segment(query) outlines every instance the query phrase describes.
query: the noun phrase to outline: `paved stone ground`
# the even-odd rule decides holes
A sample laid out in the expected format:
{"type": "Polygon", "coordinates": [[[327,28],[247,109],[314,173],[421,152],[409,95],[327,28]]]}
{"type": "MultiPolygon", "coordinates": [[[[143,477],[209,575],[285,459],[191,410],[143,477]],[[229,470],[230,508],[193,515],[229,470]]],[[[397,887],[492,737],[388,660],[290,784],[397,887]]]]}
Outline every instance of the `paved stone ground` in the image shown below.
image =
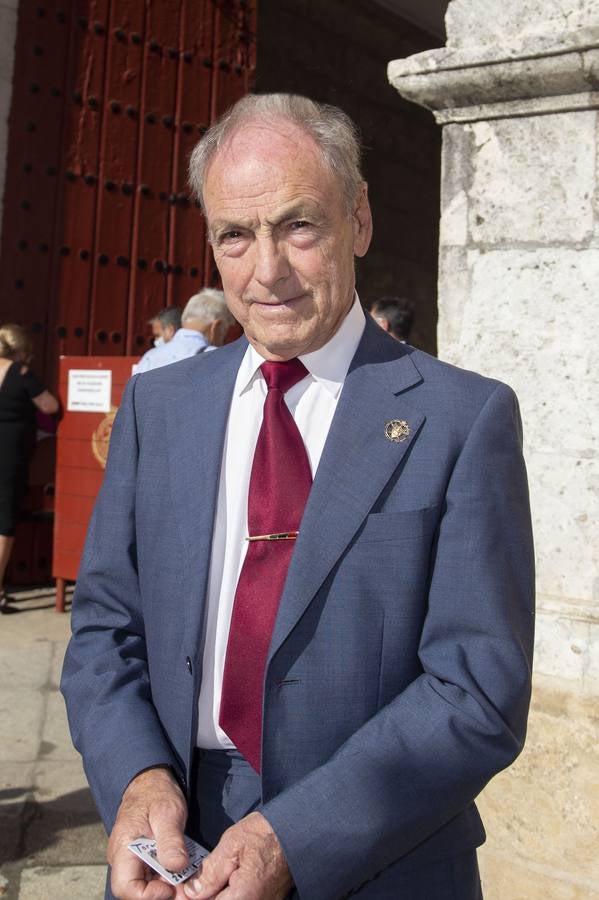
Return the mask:
{"type": "Polygon", "coordinates": [[[62,661],[69,635],[70,615],[54,613],[54,594],[48,590],[13,592],[15,613],[0,616],[0,897],[10,900],[103,900],[106,837],[90,795],[79,756],[71,745],[63,701],[58,689],[62,661]]]}

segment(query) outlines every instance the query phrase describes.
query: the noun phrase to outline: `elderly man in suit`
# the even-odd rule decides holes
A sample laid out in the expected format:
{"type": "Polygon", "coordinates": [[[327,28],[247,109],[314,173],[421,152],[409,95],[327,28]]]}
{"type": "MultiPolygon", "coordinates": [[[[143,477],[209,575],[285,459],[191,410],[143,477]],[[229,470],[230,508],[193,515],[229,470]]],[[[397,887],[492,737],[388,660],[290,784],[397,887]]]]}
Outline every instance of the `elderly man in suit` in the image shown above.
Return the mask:
{"type": "Polygon", "coordinates": [[[517,402],[506,385],[448,366],[387,336],[362,310],[354,291],[354,257],[367,253],[372,220],[353,125],[340,110],[287,94],[244,97],[207,133],[192,156],[190,177],[203,206],[227,301],[246,335],[233,345],[131,379],[114,425],[106,476],[91,525],[74,601],[73,632],[62,680],[75,744],[80,748],[93,792],[107,827],[112,878],[106,897],[153,900],[172,897],[229,900],[337,900],[341,897],[474,900],[482,897],[475,853],[485,834],[473,800],[490,778],[512,762],[523,746],[530,686],[533,610],[533,568],[529,510],[517,402]],[[173,871],[185,865],[184,830],[212,850],[199,875],[176,888],[157,878],[126,848],[139,835],[155,836],[160,861],[173,871]]]}

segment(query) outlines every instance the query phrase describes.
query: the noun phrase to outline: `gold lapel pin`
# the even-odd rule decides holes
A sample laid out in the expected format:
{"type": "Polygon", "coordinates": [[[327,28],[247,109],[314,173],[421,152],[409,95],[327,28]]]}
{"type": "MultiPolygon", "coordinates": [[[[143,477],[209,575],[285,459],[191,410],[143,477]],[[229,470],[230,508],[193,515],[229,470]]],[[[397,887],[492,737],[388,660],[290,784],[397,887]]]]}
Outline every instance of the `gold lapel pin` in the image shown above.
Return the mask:
{"type": "Polygon", "coordinates": [[[403,442],[410,434],[410,428],[408,424],[405,420],[392,420],[387,422],[385,428],[385,435],[387,439],[393,442],[403,442]]]}

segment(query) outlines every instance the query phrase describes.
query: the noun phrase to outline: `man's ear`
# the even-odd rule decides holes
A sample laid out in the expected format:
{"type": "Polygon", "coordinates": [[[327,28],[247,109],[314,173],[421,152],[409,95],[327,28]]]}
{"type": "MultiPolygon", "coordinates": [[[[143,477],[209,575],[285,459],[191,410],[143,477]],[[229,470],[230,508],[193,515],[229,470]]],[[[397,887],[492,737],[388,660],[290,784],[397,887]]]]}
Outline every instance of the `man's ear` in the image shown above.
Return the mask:
{"type": "Polygon", "coordinates": [[[171,340],[176,332],[175,328],[171,323],[163,327],[163,336],[166,343],[171,340]]]}
{"type": "Polygon", "coordinates": [[[363,182],[359,190],[357,201],[353,214],[354,232],[354,254],[359,257],[363,257],[366,253],[369,247],[371,241],[373,228],[372,223],[372,217],[368,197],[368,191],[366,182],[363,182]]]}
{"type": "Polygon", "coordinates": [[[211,322],[205,334],[208,341],[212,346],[219,347],[223,345],[225,334],[225,328],[224,319],[218,318],[211,322]]]}
{"type": "Polygon", "coordinates": [[[381,328],[387,332],[391,332],[391,325],[388,319],[374,311],[371,310],[370,313],[372,317],[377,323],[381,328]]]}

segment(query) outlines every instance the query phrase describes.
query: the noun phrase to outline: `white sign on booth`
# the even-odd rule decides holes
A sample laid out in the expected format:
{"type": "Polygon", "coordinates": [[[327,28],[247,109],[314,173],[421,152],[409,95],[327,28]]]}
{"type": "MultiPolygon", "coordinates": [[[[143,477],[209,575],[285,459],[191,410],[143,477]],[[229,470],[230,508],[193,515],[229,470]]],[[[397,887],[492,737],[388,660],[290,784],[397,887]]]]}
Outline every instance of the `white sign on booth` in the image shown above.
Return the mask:
{"type": "Polygon", "coordinates": [[[68,375],[67,410],[78,412],[111,412],[112,370],[100,370],[70,369],[68,375]]]}

